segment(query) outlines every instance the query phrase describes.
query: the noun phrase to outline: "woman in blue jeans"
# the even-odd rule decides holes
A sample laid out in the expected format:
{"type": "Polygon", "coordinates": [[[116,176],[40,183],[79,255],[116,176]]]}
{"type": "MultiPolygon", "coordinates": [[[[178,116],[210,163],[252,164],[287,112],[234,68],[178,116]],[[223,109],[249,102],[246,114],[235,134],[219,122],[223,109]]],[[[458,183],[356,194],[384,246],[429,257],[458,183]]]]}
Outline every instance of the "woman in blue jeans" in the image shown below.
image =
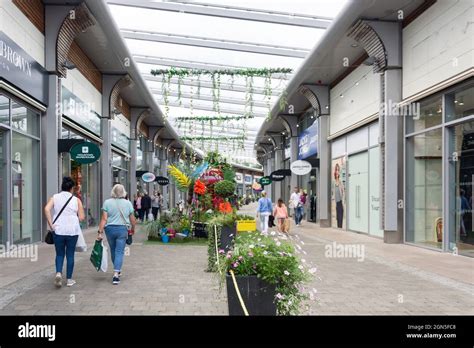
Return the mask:
{"type": "Polygon", "coordinates": [[[103,205],[103,211],[101,221],[99,225],[98,236],[98,241],[103,239],[104,228],[110,250],[111,256],[114,267],[114,273],[112,281],[114,285],[120,284],[121,271],[123,263],[124,251],[128,234],[128,229],[135,230],[136,220],[134,214],[133,204],[125,198],[127,194],[123,185],[116,184],[111,191],[111,198],[106,200],[103,205]]]}
{"type": "Polygon", "coordinates": [[[80,221],[84,221],[85,217],[83,206],[80,200],[76,197],[72,193],[76,183],[69,177],[64,177],[61,186],[61,192],[52,196],[48,201],[44,209],[45,216],[50,230],[54,231],[53,237],[56,253],[55,266],[56,264],[56,273],[54,281],[56,287],[60,288],[63,283],[62,274],[65,256],[67,261],[66,273],[67,279],[66,285],[71,288],[76,282],[72,278],[74,266],[74,259],[75,249],[79,234],[81,233],[80,221]],[[54,211],[54,217],[52,217],[52,211],[54,211]]]}

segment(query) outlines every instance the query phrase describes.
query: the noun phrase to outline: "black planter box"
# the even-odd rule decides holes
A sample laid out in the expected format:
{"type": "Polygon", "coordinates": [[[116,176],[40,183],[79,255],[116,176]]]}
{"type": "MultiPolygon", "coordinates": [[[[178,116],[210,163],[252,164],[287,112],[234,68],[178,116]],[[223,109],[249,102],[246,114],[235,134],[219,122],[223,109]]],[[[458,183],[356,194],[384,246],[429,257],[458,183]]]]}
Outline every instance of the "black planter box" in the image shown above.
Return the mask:
{"type": "Polygon", "coordinates": [[[235,225],[233,226],[222,226],[221,231],[220,244],[220,248],[224,250],[226,253],[233,245],[233,241],[234,241],[237,230],[235,225]]]}
{"type": "MultiPolygon", "coordinates": [[[[276,292],[275,285],[269,284],[256,276],[239,276],[235,275],[239,290],[249,315],[254,316],[276,316],[276,309],[275,298],[276,292]]],[[[227,275],[226,278],[227,291],[229,315],[234,316],[243,316],[244,313],[237,294],[231,275],[227,275]]]]}
{"type": "Polygon", "coordinates": [[[197,238],[208,238],[208,232],[207,234],[206,224],[204,223],[197,222],[193,222],[193,236],[197,238]]]}

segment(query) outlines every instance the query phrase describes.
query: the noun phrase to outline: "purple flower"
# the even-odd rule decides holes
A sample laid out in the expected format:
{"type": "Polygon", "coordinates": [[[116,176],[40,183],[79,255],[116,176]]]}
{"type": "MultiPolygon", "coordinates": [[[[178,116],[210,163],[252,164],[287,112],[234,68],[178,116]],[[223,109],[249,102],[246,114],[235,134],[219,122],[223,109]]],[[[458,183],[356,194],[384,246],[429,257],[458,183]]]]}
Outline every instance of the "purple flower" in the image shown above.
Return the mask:
{"type": "Polygon", "coordinates": [[[220,249],[219,252],[219,254],[223,254],[226,252],[222,249],[220,249]]]}
{"type": "Polygon", "coordinates": [[[231,265],[235,268],[237,268],[239,266],[239,262],[237,261],[235,262],[231,265]]]}
{"type": "Polygon", "coordinates": [[[226,257],[227,259],[231,259],[232,256],[229,254],[227,254],[226,257]]]}

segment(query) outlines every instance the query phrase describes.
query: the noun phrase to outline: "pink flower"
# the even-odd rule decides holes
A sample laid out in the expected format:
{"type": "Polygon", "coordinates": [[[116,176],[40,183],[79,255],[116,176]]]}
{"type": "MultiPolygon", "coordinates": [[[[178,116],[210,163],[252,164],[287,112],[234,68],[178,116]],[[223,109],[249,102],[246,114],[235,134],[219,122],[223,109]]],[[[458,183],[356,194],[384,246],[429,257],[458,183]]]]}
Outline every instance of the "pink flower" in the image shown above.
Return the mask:
{"type": "Polygon", "coordinates": [[[229,254],[227,254],[226,257],[227,259],[231,259],[232,256],[229,254]]]}
{"type": "Polygon", "coordinates": [[[220,249],[219,252],[219,254],[223,254],[226,252],[222,249],[220,249]]]}
{"type": "Polygon", "coordinates": [[[248,255],[249,257],[253,257],[255,255],[251,252],[249,252],[248,255]]]}
{"type": "Polygon", "coordinates": [[[257,267],[256,264],[253,264],[252,267],[254,269],[258,268],[257,267]]]}
{"type": "Polygon", "coordinates": [[[237,268],[239,266],[239,262],[237,261],[235,262],[231,265],[235,268],[237,268]]]}
{"type": "Polygon", "coordinates": [[[242,255],[241,257],[240,255],[238,258],[239,261],[242,261],[243,259],[242,255]]]}

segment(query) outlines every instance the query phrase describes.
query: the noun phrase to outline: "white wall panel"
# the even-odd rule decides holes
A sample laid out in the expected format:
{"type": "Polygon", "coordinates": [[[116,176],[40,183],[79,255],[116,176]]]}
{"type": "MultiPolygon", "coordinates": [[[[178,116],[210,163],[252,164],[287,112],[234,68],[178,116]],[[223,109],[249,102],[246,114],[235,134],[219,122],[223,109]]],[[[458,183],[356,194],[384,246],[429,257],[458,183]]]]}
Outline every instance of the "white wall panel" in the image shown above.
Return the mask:
{"type": "Polygon", "coordinates": [[[337,158],[345,155],[346,153],[346,137],[343,137],[338,139],[331,142],[331,157],[333,158],[337,158]]]}
{"type": "Polygon", "coordinates": [[[363,128],[359,129],[347,135],[347,152],[350,153],[358,152],[358,151],[366,149],[369,147],[369,136],[368,132],[369,130],[368,126],[363,128]]]}
{"type": "Polygon", "coordinates": [[[30,21],[13,3],[11,0],[0,0],[0,31],[2,31],[31,56],[43,66],[45,61],[44,50],[44,36],[30,21]]]}
{"type": "Polygon", "coordinates": [[[438,1],[403,30],[403,99],[415,94],[474,66],[474,1],[469,0],[438,1]]]}
{"type": "Polygon", "coordinates": [[[68,70],[67,74],[67,78],[62,80],[63,85],[70,91],[79,98],[85,103],[90,103],[91,109],[100,115],[102,115],[102,100],[101,93],[76,69],[68,70]]]}
{"type": "Polygon", "coordinates": [[[349,75],[335,86],[330,92],[331,113],[330,118],[330,135],[337,133],[361,121],[378,112],[380,107],[380,75],[372,73],[372,67],[363,65],[357,68],[349,75]],[[339,97],[342,93],[343,97],[339,97]]]}

